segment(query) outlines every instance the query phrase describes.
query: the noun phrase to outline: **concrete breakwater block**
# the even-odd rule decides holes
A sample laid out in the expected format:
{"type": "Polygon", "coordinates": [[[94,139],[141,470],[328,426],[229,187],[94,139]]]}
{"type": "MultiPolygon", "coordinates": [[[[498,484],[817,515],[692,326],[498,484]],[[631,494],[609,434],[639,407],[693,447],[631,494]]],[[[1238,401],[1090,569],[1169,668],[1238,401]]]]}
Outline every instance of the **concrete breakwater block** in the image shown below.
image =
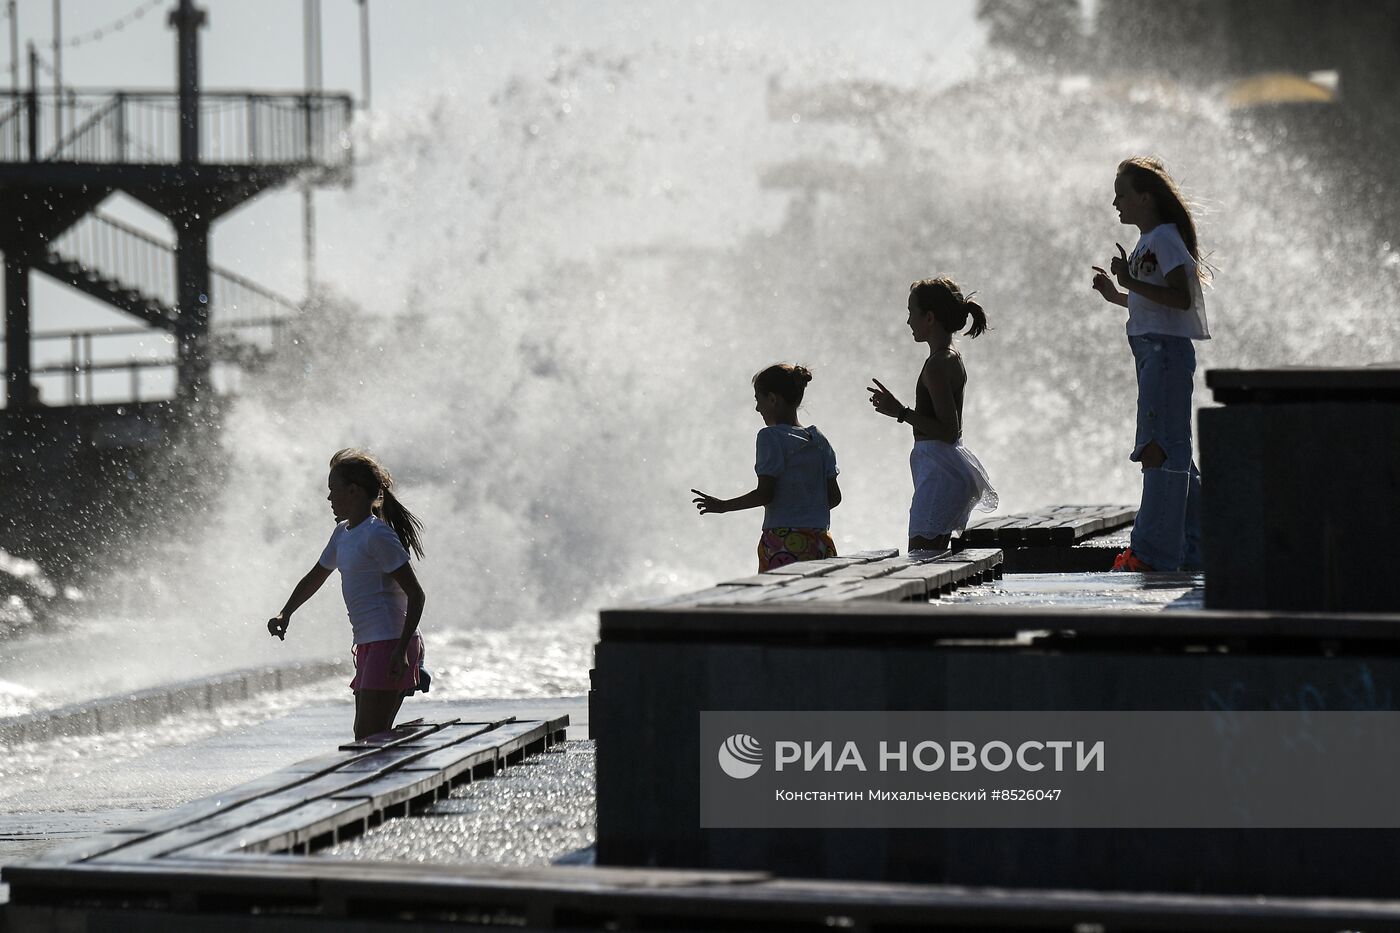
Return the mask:
{"type": "Polygon", "coordinates": [[[346,673],[348,666],[345,661],[302,662],[274,667],[247,669],[154,687],[0,720],[0,743],[7,746],[27,742],[46,741],[54,738],[97,734],[153,724],[173,715],[216,708],[257,696],[292,689],[346,673]]]}
{"type": "Polygon", "coordinates": [[[1292,368],[1273,370],[1212,370],[1205,378],[1221,407],[1201,409],[1198,415],[1203,486],[1206,605],[1210,608],[1348,612],[1400,612],[1400,575],[1385,572],[1382,565],[1394,548],[1396,516],[1400,514],[1400,367],[1292,368]]]}
{"type": "Polygon", "coordinates": [[[1382,829],[932,828],[702,828],[699,818],[702,775],[715,771],[714,746],[701,747],[701,714],[717,711],[990,711],[1395,710],[1400,699],[1400,616],[1201,611],[1181,612],[1078,611],[1071,607],[948,607],[869,601],[859,603],[641,607],[602,612],[590,711],[597,752],[598,864],[647,865],[689,870],[764,871],[790,877],[999,887],[1253,896],[1398,897],[1393,866],[1400,857],[1400,831],[1382,829]]]}

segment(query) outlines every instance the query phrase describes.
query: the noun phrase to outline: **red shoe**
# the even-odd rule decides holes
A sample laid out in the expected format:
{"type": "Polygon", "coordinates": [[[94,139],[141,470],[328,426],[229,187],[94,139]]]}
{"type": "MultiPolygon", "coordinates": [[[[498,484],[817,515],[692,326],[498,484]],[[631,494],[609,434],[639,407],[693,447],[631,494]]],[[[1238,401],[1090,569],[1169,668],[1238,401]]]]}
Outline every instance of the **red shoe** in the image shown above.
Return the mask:
{"type": "Polygon", "coordinates": [[[1134,554],[1131,548],[1127,548],[1116,556],[1111,570],[1115,572],[1131,572],[1136,573],[1153,572],[1154,568],[1143,561],[1134,554]]]}

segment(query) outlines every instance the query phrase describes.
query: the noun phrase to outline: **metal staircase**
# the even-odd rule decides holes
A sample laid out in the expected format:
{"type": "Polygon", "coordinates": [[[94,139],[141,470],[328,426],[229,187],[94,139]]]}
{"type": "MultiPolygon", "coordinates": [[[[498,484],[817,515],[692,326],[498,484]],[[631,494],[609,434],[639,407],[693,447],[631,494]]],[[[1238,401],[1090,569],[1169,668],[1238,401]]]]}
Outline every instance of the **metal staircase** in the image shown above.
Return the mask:
{"type": "MultiPolygon", "coordinates": [[[[176,254],[173,246],[96,210],[59,236],[47,253],[34,259],[33,268],[160,329],[174,333],[179,316],[174,300],[176,254]]],[[[212,330],[231,332],[255,327],[271,329],[287,321],[300,309],[298,303],[229,270],[210,265],[211,301],[220,311],[212,330]]]]}
{"type": "MultiPolygon", "coordinates": [[[[207,20],[193,0],[175,0],[168,22],[178,32],[176,91],[37,89],[33,63],[29,90],[0,92],[0,237],[5,263],[5,339],[6,407],[20,409],[37,405],[30,376],[54,373],[51,364],[34,365],[30,343],[63,336],[32,333],[29,277],[34,269],[99,300],[173,339],[176,397],[183,407],[197,407],[214,398],[213,363],[259,366],[273,349],[279,327],[299,310],[296,303],[209,261],[210,232],[216,220],[265,191],[292,183],[304,185],[348,184],[352,164],[350,134],[354,104],[348,94],[206,91],[200,87],[198,33],[207,20]],[[121,192],[164,216],[175,233],[173,245],[96,211],[115,192],[121,192]]],[[[72,367],[127,368],[124,362],[94,361],[89,349],[79,356],[75,348],[72,367]]],[[[88,348],[100,331],[73,335],[72,346],[88,348]]]]}
{"type": "MultiPolygon", "coordinates": [[[[174,302],[176,257],[174,246],[95,210],[57,238],[48,252],[32,258],[30,267],[134,317],[150,327],[169,334],[176,334],[179,314],[174,302]]],[[[297,302],[226,269],[210,265],[210,303],[220,310],[211,325],[210,358],[215,362],[235,365],[246,371],[255,371],[267,364],[282,344],[278,336],[301,308],[297,302]]],[[[122,371],[130,374],[129,400],[140,401],[140,371],[175,366],[174,358],[111,360],[111,354],[94,353],[95,340],[113,346],[128,343],[143,332],[143,328],[119,327],[69,332],[36,333],[31,336],[38,343],[68,345],[68,359],[32,367],[33,376],[67,376],[67,400],[73,404],[94,401],[93,374],[122,371]]]]}

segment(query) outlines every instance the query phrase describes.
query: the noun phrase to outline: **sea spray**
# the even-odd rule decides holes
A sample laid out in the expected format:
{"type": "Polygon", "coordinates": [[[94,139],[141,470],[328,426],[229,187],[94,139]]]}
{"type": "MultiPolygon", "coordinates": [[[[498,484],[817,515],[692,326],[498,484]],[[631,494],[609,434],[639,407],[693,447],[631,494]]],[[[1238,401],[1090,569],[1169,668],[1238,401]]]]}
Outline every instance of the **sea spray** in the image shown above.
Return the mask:
{"type": "MultiPolygon", "coordinates": [[[[846,498],[832,519],[839,548],[902,546],[909,491],[906,428],[870,414],[863,387],[875,375],[910,402],[922,353],[903,325],[908,282],[935,273],[951,274],[987,308],[992,331],[961,346],[970,372],[963,436],[991,471],[1007,511],[1060,502],[1136,502],[1139,481],[1129,454],[1135,388],[1121,312],[1090,291],[1091,270],[1137,234],[1117,224],[1110,206],[1114,166],[1130,153],[1160,154],[1198,206],[1202,246],[1220,274],[1206,295],[1215,339],[1201,346],[1199,367],[1366,362],[1393,351],[1399,263],[1355,200],[1353,169],[1296,146],[1278,129],[1294,115],[1247,115],[1226,110],[1220,90],[1143,79],[1075,77],[1003,66],[952,88],[894,87],[831,74],[772,52],[712,45],[559,52],[545,75],[515,77],[491,88],[427,95],[409,110],[379,114],[371,126],[373,162],[360,168],[345,214],[363,233],[363,253],[310,310],[271,373],[249,381],[227,420],[218,509],[180,534],[179,555],[132,570],[175,578],[171,597],[155,610],[163,643],[213,659],[273,653],[260,626],[318,554],[331,528],[323,487],[328,454],[351,443],[372,447],[396,474],[404,500],[425,519],[428,557],[418,569],[428,595],[425,630],[451,630],[469,655],[471,631],[509,629],[519,660],[535,646],[571,646],[579,675],[560,690],[581,689],[593,616],[598,607],[753,572],[758,513],[699,519],[688,500],[691,485],[729,496],[751,487],[754,431],[750,375],[774,360],[802,361],[815,372],[802,418],[820,426],[836,447],[846,498]]],[[[297,615],[289,644],[316,651],[345,650],[349,630],[330,591],[297,615]]]]}

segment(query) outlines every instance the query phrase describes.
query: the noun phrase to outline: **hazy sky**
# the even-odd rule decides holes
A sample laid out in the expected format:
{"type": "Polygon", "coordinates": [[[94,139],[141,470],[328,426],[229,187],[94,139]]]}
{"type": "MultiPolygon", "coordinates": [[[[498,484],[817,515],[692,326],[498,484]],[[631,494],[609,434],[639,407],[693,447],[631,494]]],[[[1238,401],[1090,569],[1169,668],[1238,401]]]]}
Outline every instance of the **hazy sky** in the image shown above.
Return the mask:
{"type": "MultiPolygon", "coordinates": [[[[375,102],[386,104],[433,80],[436,66],[446,62],[479,61],[485,83],[509,70],[536,67],[559,45],[607,45],[649,40],[680,42],[727,33],[748,34],[756,41],[838,48],[870,62],[872,70],[897,80],[919,62],[965,50],[976,31],[972,16],[973,0],[696,0],[636,0],[624,3],[581,0],[369,0],[375,102]]],[[[303,15],[299,0],[201,0],[210,20],[202,34],[203,78],[208,87],[299,88],[303,81],[303,15]]],[[[174,33],[165,23],[175,0],[166,0],[123,29],[63,50],[64,83],[79,86],[172,86],[174,79],[174,33]]],[[[322,0],[325,87],[357,91],[359,87],[359,3],[354,0],[322,0]]],[[[139,0],[61,0],[62,36],[69,43],[148,4],[139,0]]],[[[52,58],[52,0],[19,0],[18,24],[21,44],[32,39],[46,58],[52,58]]]]}
{"type": "MultiPolygon", "coordinates": [[[[972,15],[973,0],[876,0],[862,3],[809,0],[641,0],[623,3],[582,0],[369,0],[373,110],[380,114],[421,106],[425,95],[439,85],[469,82],[460,92],[487,95],[514,74],[541,75],[549,71],[553,52],[561,48],[627,49],[641,45],[684,45],[719,40],[810,54],[816,62],[835,52],[870,76],[902,84],[927,74],[931,63],[951,78],[966,70],[982,35],[972,15]]],[[[166,21],[175,0],[61,0],[62,70],[65,86],[84,88],[174,88],[176,36],[166,21]],[[91,34],[144,7],[144,15],[97,40],[91,34]]],[[[297,0],[202,0],[209,20],[201,35],[202,77],[205,88],[300,90],[304,80],[303,4],[297,0]]],[[[299,299],[303,290],[303,266],[286,258],[300,255],[301,196],[286,190],[265,194],[223,219],[214,229],[212,261],[299,299]]],[[[360,7],[356,0],[322,0],[323,86],[330,91],[360,92],[360,7]]],[[[65,287],[34,276],[35,329],[129,325],[132,321],[65,287]]],[[[324,273],[333,276],[336,263],[364,263],[348,233],[338,236],[335,219],[357,197],[354,190],[317,193],[318,253],[324,273]]],[[[52,62],[53,8],[52,0],[19,0],[17,22],[22,60],[25,43],[32,40],[45,60],[52,62]]],[[[162,223],[117,197],[104,208],[158,233],[162,223]]],[[[52,77],[41,71],[41,85],[51,85],[52,77]]]]}

